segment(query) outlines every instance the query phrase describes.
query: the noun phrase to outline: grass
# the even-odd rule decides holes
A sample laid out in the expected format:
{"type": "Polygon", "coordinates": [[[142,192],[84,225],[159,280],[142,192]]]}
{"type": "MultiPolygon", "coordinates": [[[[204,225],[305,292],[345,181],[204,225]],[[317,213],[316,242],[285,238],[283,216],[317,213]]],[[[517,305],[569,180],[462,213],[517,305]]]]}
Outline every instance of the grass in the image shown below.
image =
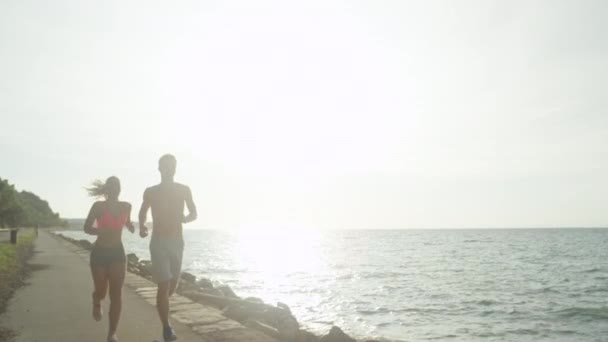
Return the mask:
{"type": "Polygon", "coordinates": [[[19,258],[24,256],[29,255],[35,236],[33,232],[29,232],[25,234],[17,235],[17,244],[13,245],[8,242],[4,243],[0,243],[0,274],[14,270],[14,268],[19,266],[19,258]]]}
{"type": "Polygon", "coordinates": [[[33,249],[35,236],[33,232],[29,232],[24,234],[18,235],[18,239],[17,244],[13,245],[9,243],[0,243],[0,315],[5,311],[8,300],[16,288],[23,284],[23,280],[27,272],[26,262],[33,253],[33,249]]]}

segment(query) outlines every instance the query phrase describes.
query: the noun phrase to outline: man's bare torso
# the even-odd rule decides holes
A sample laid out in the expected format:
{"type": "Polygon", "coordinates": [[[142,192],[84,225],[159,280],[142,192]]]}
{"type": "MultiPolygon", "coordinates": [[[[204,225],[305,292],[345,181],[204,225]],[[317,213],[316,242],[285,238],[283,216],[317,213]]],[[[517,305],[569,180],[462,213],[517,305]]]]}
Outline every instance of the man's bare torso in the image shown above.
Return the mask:
{"type": "Polygon", "coordinates": [[[184,209],[186,200],[190,197],[190,190],[187,186],[177,183],[162,183],[147,189],[144,194],[144,198],[150,205],[153,223],[153,235],[174,236],[182,236],[182,225],[184,218],[184,209]]]}

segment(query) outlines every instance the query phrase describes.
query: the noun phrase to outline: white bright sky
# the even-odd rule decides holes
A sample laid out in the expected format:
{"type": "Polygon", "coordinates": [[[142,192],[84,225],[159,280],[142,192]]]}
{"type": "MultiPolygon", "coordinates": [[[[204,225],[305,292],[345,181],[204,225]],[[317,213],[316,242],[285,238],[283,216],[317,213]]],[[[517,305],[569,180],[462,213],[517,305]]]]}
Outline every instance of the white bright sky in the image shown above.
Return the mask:
{"type": "Polygon", "coordinates": [[[157,158],[165,152],[178,156],[178,180],[191,186],[200,211],[200,220],[191,226],[209,228],[261,227],[376,228],[579,226],[604,226],[608,221],[605,198],[608,193],[608,1],[381,1],[377,0],[237,1],[48,1],[4,0],[0,4],[0,176],[47,199],[64,217],[85,217],[91,202],[82,188],[94,179],[116,175],[123,181],[123,198],[138,208],[144,188],[158,182],[157,158]]]}

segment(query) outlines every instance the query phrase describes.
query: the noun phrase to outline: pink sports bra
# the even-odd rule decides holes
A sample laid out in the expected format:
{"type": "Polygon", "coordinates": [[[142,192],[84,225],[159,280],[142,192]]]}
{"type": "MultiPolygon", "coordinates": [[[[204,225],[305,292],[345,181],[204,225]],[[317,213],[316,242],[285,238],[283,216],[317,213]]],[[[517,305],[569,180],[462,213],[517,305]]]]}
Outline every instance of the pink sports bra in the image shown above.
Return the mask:
{"type": "Polygon", "coordinates": [[[97,225],[98,229],[114,229],[118,230],[123,228],[127,221],[127,214],[123,212],[120,216],[116,217],[111,214],[109,210],[105,209],[103,213],[97,220],[97,225]]]}

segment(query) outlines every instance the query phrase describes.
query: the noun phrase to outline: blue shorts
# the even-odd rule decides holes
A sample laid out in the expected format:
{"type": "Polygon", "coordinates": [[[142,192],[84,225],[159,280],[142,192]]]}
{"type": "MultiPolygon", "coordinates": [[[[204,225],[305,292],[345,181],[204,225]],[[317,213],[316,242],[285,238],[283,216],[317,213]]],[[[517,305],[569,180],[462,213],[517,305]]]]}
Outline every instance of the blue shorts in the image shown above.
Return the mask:
{"type": "Polygon", "coordinates": [[[182,237],[166,237],[152,236],[150,243],[150,250],[152,271],[152,275],[155,282],[158,283],[164,282],[173,279],[179,279],[181,272],[182,259],[184,246],[184,242],[182,237]]]}

